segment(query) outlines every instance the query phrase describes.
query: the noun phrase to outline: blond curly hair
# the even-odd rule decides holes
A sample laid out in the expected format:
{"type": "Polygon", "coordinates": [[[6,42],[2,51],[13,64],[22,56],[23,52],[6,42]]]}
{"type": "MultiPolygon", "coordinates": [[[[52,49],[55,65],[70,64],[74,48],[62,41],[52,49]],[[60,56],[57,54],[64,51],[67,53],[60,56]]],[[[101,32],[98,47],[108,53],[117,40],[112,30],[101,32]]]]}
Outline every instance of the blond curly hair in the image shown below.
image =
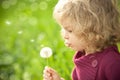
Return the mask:
{"type": "Polygon", "coordinates": [[[85,42],[86,40],[87,46],[86,48],[89,52],[98,51],[110,45],[114,45],[118,42],[120,41],[120,28],[119,17],[119,13],[116,5],[117,5],[115,0],[59,0],[54,9],[53,14],[53,15],[56,20],[60,25],[66,22],[68,26],[72,28],[74,33],[75,34],[79,37],[84,39],[85,42]]]}

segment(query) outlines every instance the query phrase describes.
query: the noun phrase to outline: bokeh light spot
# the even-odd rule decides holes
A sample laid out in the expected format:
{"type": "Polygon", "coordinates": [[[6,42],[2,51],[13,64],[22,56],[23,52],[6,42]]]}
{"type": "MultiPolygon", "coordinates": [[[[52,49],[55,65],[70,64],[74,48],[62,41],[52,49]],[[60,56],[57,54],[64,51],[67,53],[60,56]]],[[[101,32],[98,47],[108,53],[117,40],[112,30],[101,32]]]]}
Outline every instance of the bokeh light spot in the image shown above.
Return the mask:
{"type": "Polygon", "coordinates": [[[20,21],[23,22],[27,20],[28,18],[26,14],[24,13],[22,13],[18,16],[20,21]]]}
{"type": "Polygon", "coordinates": [[[21,30],[17,32],[19,33],[17,34],[22,34],[24,32],[21,30]]]}
{"type": "Polygon", "coordinates": [[[9,1],[3,1],[2,3],[2,7],[3,9],[7,9],[11,6],[10,5],[9,1]]]}
{"type": "MultiPolygon", "coordinates": [[[[27,7],[25,3],[22,2],[18,4],[17,10],[20,11],[21,11],[27,7]]],[[[18,13],[17,11],[16,13],[18,13]]]]}
{"type": "Polygon", "coordinates": [[[37,0],[28,0],[31,2],[35,2],[37,0]]]}
{"type": "Polygon", "coordinates": [[[38,37],[38,41],[39,39],[40,41],[44,39],[45,35],[46,34],[41,33],[38,37]]]}
{"type": "Polygon", "coordinates": [[[7,1],[11,4],[9,5],[16,5],[17,4],[17,0],[9,0],[7,1]]]}
{"type": "Polygon", "coordinates": [[[31,38],[30,42],[34,42],[36,40],[32,39],[31,38]]]}
{"type": "Polygon", "coordinates": [[[8,25],[12,24],[11,23],[11,22],[7,20],[5,23],[8,25]]]}
{"type": "Polygon", "coordinates": [[[49,2],[50,1],[52,0],[45,0],[49,2]]]}
{"type": "Polygon", "coordinates": [[[37,25],[38,22],[36,18],[34,17],[33,17],[28,20],[29,24],[33,26],[36,25],[37,25]]]}
{"type": "Polygon", "coordinates": [[[23,76],[23,80],[31,80],[31,77],[29,72],[24,72],[23,76]]]}
{"type": "Polygon", "coordinates": [[[36,11],[38,8],[38,3],[34,2],[33,4],[32,2],[31,9],[32,11],[36,11]]]}
{"type": "Polygon", "coordinates": [[[40,2],[39,6],[41,10],[46,10],[48,6],[48,4],[47,3],[43,1],[44,2],[40,2]]]}

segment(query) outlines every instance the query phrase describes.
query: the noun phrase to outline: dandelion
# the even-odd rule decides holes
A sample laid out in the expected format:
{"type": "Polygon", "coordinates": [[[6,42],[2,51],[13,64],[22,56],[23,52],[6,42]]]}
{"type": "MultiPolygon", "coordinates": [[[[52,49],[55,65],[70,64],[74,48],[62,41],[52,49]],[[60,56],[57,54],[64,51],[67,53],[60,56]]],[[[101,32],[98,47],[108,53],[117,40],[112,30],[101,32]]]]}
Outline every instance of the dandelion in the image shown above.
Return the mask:
{"type": "Polygon", "coordinates": [[[48,64],[48,59],[51,55],[52,57],[52,49],[49,47],[43,47],[40,52],[40,56],[44,58],[47,58],[47,66],[48,64]]]}
{"type": "Polygon", "coordinates": [[[52,54],[52,49],[49,47],[45,47],[43,48],[42,48],[40,52],[40,56],[44,58],[49,58],[52,54]]]}

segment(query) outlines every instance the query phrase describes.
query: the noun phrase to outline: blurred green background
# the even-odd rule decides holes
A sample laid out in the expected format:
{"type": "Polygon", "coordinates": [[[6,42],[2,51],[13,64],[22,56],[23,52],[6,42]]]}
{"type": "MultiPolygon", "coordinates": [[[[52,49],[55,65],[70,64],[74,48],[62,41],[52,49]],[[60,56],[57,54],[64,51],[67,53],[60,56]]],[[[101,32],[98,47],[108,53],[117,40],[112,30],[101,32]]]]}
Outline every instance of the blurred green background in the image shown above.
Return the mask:
{"type": "Polygon", "coordinates": [[[49,59],[49,61],[48,66],[49,66],[57,70],[59,74],[67,80],[71,80],[71,73],[73,66],[72,57],[74,54],[74,52],[68,48],[64,46],[63,41],[60,35],[60,28],[58,24],[55,21],[52,16],[53,9],[55,5],[57,2],[57,0],[0,0],[0,80],[42,80],[43,78],[43,70],[47,63],[46,59],[40,57],[39,53],[40,53],[41,48],[45,47],[49,47],[53,50],[53,54],[49,59]]]}
{"type": "Polygon", "coordinates": [[[70,76],[73,65],[72,63],[72,59],[73,51],[66,47],[65,47],[62,39],[60,33],[60,28],[58,24],[54,20],[52,15],[53,9],[57,1],[58,0],[0,0],[0,80],[42,80],[43,78],[43,70],[44,68],[47,64],[46,59],[40,57],[39,53],[42,47],[50,47],[53,51],[53,56],[49,58],[49,62],[48,66],[52,67],[52,68],[56,69],[61,76],[66,78],[66,80],[70,80],[71,78],[70,76]]]}

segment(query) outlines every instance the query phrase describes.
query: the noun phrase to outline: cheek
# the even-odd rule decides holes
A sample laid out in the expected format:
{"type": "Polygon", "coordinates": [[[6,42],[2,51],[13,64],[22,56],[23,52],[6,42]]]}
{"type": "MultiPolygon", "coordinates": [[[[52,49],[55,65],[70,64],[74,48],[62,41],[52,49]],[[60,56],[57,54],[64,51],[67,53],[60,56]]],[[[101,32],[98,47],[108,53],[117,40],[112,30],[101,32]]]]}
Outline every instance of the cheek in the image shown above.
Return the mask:
{"type": "Polygon", "coordinates": [[[74,39],[74,43],[76,46],[77,47],[85,47],[85,42],[83,40],[79,39],[74,39]]]}

